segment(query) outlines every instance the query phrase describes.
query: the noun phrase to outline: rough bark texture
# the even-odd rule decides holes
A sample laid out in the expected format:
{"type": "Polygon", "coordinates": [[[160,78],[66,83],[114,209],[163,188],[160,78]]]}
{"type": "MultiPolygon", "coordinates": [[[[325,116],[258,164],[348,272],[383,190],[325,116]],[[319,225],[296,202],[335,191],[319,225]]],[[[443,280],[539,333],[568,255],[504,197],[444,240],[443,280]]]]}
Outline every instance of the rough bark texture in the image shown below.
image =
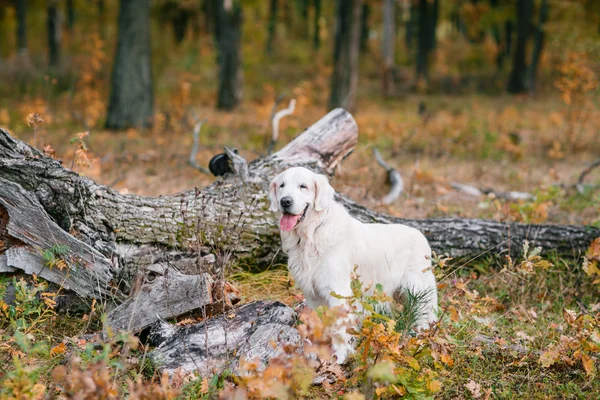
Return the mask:
{"type": "Polygon", "coordinates": [[[341,107],[351,110],[355,108],[356,93],[358,81],[358,64],[360,49],[360,38],[362,6],[362,0],[336,0],[336,20],[334,54],[334,69],[331,84],[331,95],[329,104],[330,108],[341,107]]]}
{"type": "Polygon", "coordinates": [[[106,124],[107,129],[121,129],[134,126],[147,126],[151,124],[153,113],[153,92],[151,68],[150,25],[150,0],[121,0],[118,23],[118,38],[116,56],[112,74],[112,85],[106,124]]]}
{"type": "Polygon", "coordinates": [[[138,332],[151,325],[160,318],[167,319],[179,316],[193,310],[200,309],[213,303],[211,288],[213,281],[208,274],[194,275],[185,275],[180,273],[175,269],[165,269],[162,276],[158,277],[154,282],[144,284],[133,295],[120,305],[112,310],[108,315],[107,324],[117,330],[124,330],[132,332],[138,332]]]}
{"type": "MultiPolygon", "coordinates": [[[[274,214],[268,211],[267,188],[271,178],[290,165],[303,165],[320,172],[331,173],[357,143],[358,129],[350,114],[337,108],[319,121],[277,153],[246,164],[238,157],[234,163],[235,174],[229,174],[206,188],[156,198],[121,194],[64,168],[59,162],[46,157],[25,143],[14,139],[6,131],[0,130],[0,251],[3,267],[37,273],[58,284],[66,284],[83,297],[110,298],[120,303],[131,291],[133,279],[137,274],[146,275],[149,267],[158,264],[174,268],[181,273],[191,275],[213,270],[216,276],[225,258],[232,256],[254,263],[270,263],[277,257],[282,262],[279,233],[274,214]],[[58,244],[65,245],[67,250],[57,255],[69,268],[50,268],[40,255],[58,244]]],[[[600,233],[600,229],[580,226],[535,225],[452,218],[411,221],[384,215],[372,211],[339,194],[337,199],[360,221],[372,223],[404,223],[423,230],[436,253],[454,256],[475,257],[487,252],[497,254],[510,250],[515,254],[520,252],[524,241],[564,256],[579,256],[600,233]]]]}
{"type": "Polygon", "coordinates": [[[241,41],[242,17],[242,9],[241,0],[217,0],[217,14],[216,37],[218,53],[217,59],[219,67],[219,84],[217,106],[220,109],[231,110],[240,102],[242,94],[242,84],[243,78],[241,64],[242,64],[241,41]]]}
{"type": "Polygon", "coordinates": [[[217,374],[228,368],[238,374],[239,361],[242,357],[249,361],[258,359],[264,368],[269,359],[281,353],[286,345],[299,344],[301,339],[297,330],[292,327],[296,321],[296,313],[290,307],[278,302],[257,301],[234,309],[230,313],[192,325],[175,327],[164,322],[157,323],[151,331],[149,339],[152,345],[159,346],[148,355],[159,366],[159,370],[173,373],[179,370],[180,372],[197,371],[204,376],[217,374]]]}
{"type": "Polygon", "coordinates": [[[517,0],[517,39],[511,74],[508,83],[507,90],[511,93],[521,93],[528,91],[526,55],[526,47],[530,32],[531,19],[533,8],[533,0],[517,0]]]}

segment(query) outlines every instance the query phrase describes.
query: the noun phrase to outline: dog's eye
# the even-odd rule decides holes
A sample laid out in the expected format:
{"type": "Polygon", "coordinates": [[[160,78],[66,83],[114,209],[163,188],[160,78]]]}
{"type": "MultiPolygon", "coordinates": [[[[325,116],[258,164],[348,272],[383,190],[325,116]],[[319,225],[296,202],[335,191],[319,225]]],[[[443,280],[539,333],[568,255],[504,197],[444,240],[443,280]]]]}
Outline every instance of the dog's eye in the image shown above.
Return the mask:
{"type": "Polygon", "coordinates": [[[307,189],[307,185],[305,184],[301,184],[300,187],[302,189],[307,189]]]}
{"type": "Polygon", "coordinates": [[[285,183],[281,183],[280,188],[284,188],[285,187],[285,183]]]}

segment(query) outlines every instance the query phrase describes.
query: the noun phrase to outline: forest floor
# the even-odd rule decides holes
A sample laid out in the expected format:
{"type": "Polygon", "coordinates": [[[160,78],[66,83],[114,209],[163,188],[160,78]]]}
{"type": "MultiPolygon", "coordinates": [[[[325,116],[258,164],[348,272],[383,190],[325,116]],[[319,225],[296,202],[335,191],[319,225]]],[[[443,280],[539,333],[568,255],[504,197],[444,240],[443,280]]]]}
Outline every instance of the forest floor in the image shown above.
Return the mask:
{"type": "MultiPolygon", "coordinates": [[[[465,96],[411,96],[401,99],[359,104],[355,117],[359,127],[359,144],[331,179],[334,187],[365,206],[403,218],[419,218],[453,216],[525,222],[600,225],[600,168],[586,177],[585,184],[593,185],[580,192],[573,187],[586,165],[600,155],[600,112],[593,107],[582,111],[566,105],[558,96],[549,98],[465,96]],[[406,192],[389,207],[379,202],[388,189],[384,171],[376,164],[371,148],[378,148],[385,159],[403,175],[406,192]],[[451,188],[454,182],[497,191],[520,191],[534,194],[536,199],[510,201],[491,196],[474,197],[451,188]],[[425,110],[419,114],[419,103],[425,104],[425,110]]],[[[600,394],[600,379],[596,379],[600,360],[600,281],[581,255],[572,260],[541,259],[530,251],[517,261],[494,256],[493,251],[475,260],[452,260],[439,270],[442,317],[438,333],[449,345],[451,358],[443,362],[422,360],[423,371],[435,371],[440,387],[414,388],[417,397],[436,391],[435,398],[569,398],[596,399],[600,394]]],[[[162,112],[154,129],[117,133],[92,129],[83,152],[80,140],[70,142],[79,130],[74,122],[64,123],[59,112],[37,128],[27,127],[24,119],[36,108],[24,107],[3,117],[19,121],[13,135],[43,147],[78,172],[123,192],[156,196],[208,185],[215,180],[188,166],[195,117],[208,119],[202,129],[197,163],[204,165],[225,146],[236,147],[249,161],[264,154],[275,95],[271,89],[265,100],[245,103],[233,113],[221,113],[206,105],[195,106],[181,120],[162,112]]],[[[28,326],[32,342],[47,342],[53,351],[37,354],[10,341],[11,328],[5,325],[0,332],[0,359],[9,363],[12,355],[14,371],[19,371],[17,364],[44,366],[37,370],[43,385],[51,381],[50,370],[63,361],[63,350],[59,347],[65,336],[76,336],[91,328],[90,324],[77,318],[51,316],[28,326]]],[[[302,299],[282,264],[260,273],[248,273],[243,266],[233,264],[228,276],[240,288],[244,302],[268,298],[295,305],[302,299]]],[[[326,113],[322,107],[307,101],[307,93],[320,88],[307,83],[293,92],[298,104],[293,115],[282,120],[279,148],[326,113]]],[[[311,391],[305,396],[317,398],[342,398],[352,387],[335,386],[311,391]]],[[[180,385],[190,399],[210,395],[202,379],[180,385]]],[[[31,379],[30,370],[21,370],[21,378],[31,379]]]]}

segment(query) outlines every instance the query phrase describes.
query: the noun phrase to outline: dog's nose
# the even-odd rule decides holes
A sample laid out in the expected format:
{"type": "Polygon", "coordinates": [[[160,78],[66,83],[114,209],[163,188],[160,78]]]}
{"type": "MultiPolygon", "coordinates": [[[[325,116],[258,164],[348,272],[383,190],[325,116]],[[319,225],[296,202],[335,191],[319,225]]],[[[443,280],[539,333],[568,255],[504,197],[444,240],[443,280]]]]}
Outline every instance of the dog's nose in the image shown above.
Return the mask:
{"type": "Polygon", "coordinates": [[[288,208],[292,205],[293,201],[291,197],[287,196],[282,198],[281,197],[280,203],[283,208],[288,208]]]}

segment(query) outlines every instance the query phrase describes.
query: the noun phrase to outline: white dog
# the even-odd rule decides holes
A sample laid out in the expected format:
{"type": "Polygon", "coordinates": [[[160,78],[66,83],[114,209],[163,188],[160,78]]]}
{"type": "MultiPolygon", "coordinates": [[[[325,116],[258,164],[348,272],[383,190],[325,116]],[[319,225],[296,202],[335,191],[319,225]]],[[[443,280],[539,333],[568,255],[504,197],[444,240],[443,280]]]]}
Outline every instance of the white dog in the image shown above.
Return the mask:
{"type": "MultiPolygon", "coordinates": [[[[298,167],[288,169],[279,175],[271,182],[269,190],[270,210],[282,212],[280,223],[282,247],[288,256],[288,267],[296,283],[302,291],[309,307],[314,308],[323,305],[330,307],[345,304],[344,300],[331,296],[332,292],[345,296],[351,296],[351,275],[356,265],[359,277],[366,284],[381,284],[385,293],[391,296],[399,290],[430,291],[425,309],[426,313],[417,323],[417,328],[428,328],[429,324],[436,321],[437,301],[437,290],[435,277],[431,270],[431,250],[425,237],[418,230],[404,225],[364,224],[350,216],[344,206],[334,201],[334,190],[325,176],[316,174],[305,168],[298,167]]],[[[334,344],[334,352],[339,363],[343,363],[352,348],[344,329],[342,344],[334,344]]]]}

